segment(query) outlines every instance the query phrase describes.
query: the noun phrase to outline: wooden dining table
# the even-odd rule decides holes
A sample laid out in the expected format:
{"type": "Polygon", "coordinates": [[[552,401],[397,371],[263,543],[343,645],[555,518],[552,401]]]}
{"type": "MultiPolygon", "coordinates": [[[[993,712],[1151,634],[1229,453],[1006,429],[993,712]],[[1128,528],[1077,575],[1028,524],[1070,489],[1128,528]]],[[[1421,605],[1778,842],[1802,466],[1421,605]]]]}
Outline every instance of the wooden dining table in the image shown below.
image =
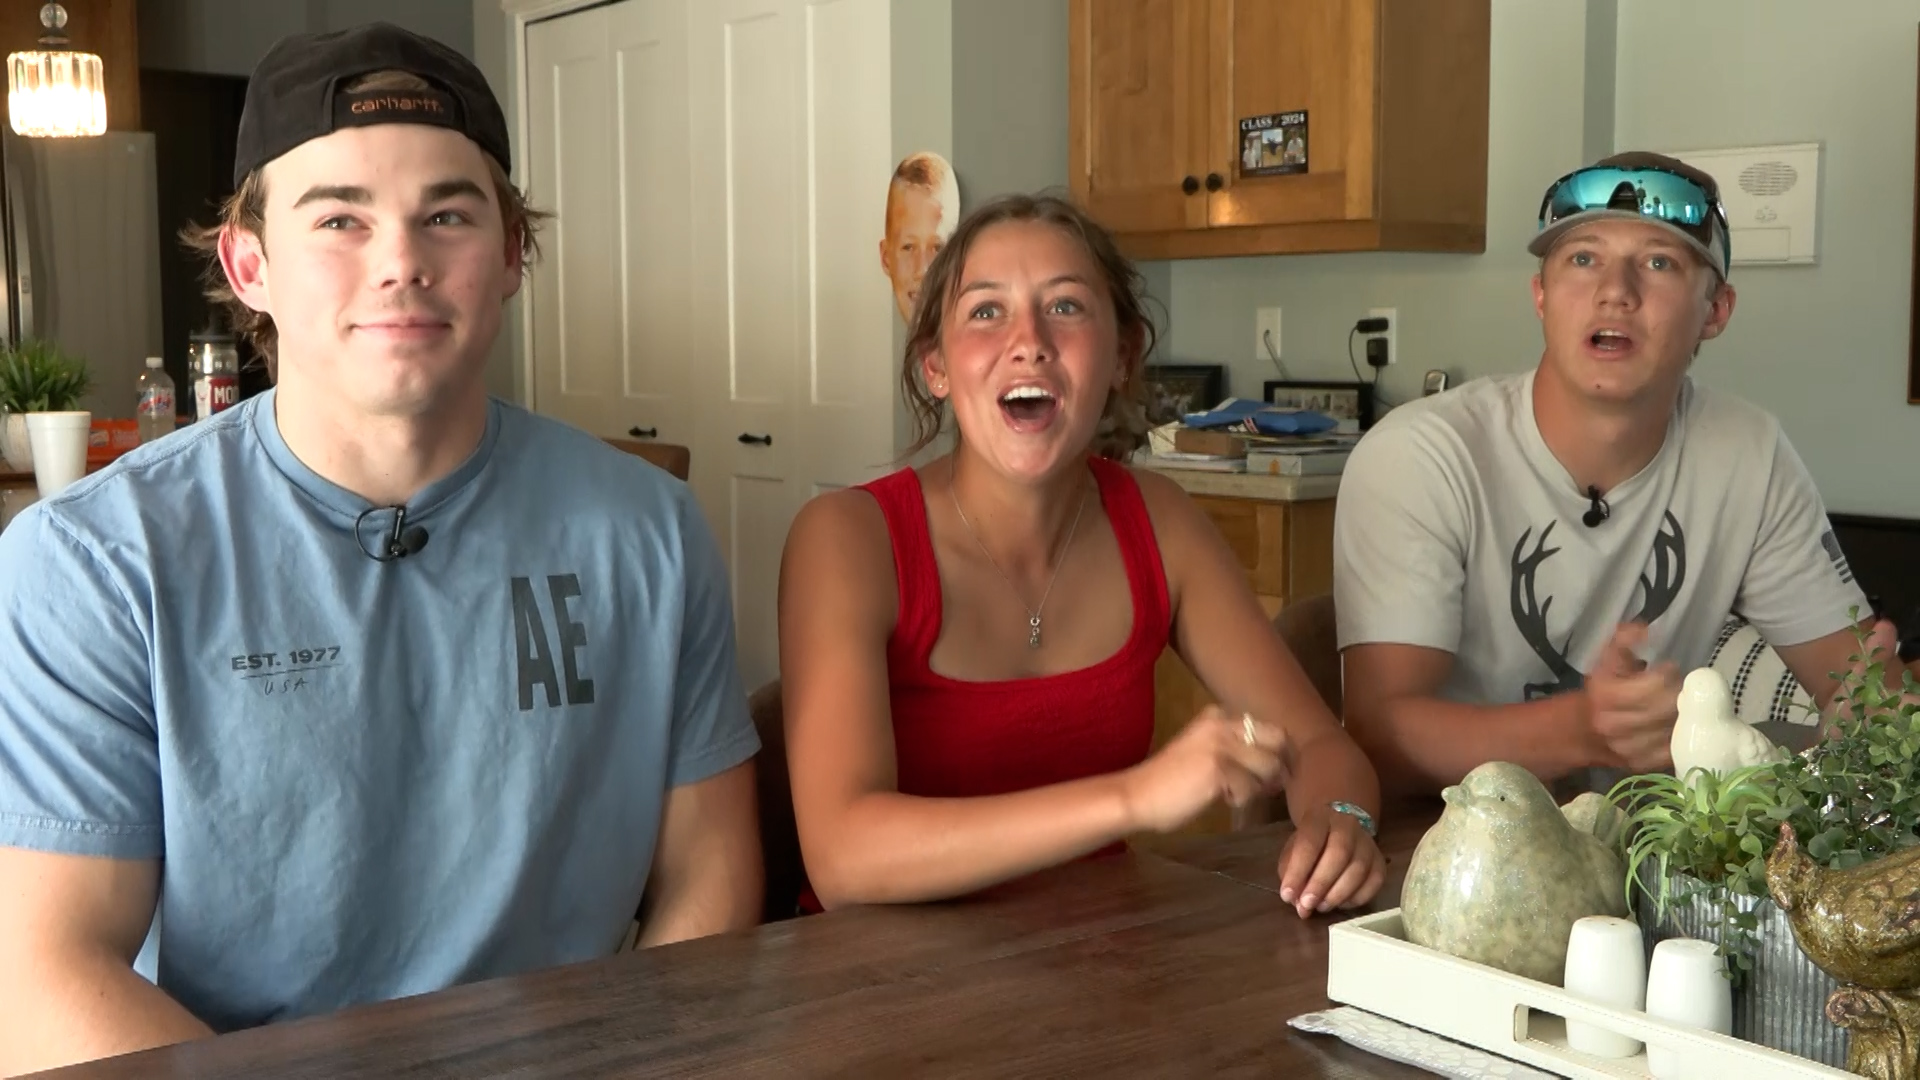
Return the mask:
{"type": "Polygon", "coordinates": [[[1047,870],[962,900],[905,906],[854,908],[273,1025],[42,1074],[60,1078],[247,1078],[251,1080],[510,1077],[849,1076],[1406,1078],[1429,1074],[1287,1025],[1291,1017],[1327,1008],[1328,927],[1343,918],[1396,905],[1408,857],[1438,811],[1438,802],[1388,816],[1380,841],[1390,860],[1388,883],[1367,907],[1303,919],[1278,896],[1277,859],[1291,826],[1281,823],[1222,835],[1161,838],[1121,853],[1047,870]]]}

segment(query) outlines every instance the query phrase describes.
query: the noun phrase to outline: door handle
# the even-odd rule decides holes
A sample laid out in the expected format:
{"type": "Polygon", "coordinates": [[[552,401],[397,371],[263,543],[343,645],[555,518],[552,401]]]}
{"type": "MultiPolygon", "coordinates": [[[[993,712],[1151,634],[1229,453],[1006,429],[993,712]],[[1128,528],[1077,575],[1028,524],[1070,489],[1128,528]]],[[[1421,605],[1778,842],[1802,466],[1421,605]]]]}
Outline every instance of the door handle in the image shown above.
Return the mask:
{"type": "Polygon", "coordinates": [[[1182,180],[1182,190],[1189,195],[1196,193],[1199,188],[1199,181],[1193,176],[1189,175],[1182,180]]]}
{"type": "Polygon", "coordinates": [[[743,444],[756,444],[770,446],[773,440],[770,434],[762,435],[755,435],[743,433],[738,436],[738,441],[743,444]]]}
{"type": "Polygon", "coordinates": [[[629,436],[635,438],[654,438],[658,436],[657,427],[652,427],[643,429],[637,426],[634,426],[629,429],[629,436]]]}
{"type": "Polygon", "coordinates": [[[1210,173],[1206,179],[1206,187],[1209,192],[1216,192],[1220,190],[1225,183],[1219,173],[1210,173]]]}

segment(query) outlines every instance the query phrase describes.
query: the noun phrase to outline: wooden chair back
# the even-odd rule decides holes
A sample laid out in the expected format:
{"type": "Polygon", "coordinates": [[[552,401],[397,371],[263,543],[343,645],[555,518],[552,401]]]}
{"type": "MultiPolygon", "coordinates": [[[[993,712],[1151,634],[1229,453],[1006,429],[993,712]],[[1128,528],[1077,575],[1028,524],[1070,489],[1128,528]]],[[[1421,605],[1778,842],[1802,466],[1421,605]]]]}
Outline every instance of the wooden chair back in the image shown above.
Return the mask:
{"type": "Polygon", "coordinates": [[[641,457],[684,482],[688,479],[690,467],[690,449],[682,445],[625,439],[606,439],[608,443],[617,449],[641,457]]]}
{"type": "Polygon", "coordinates": [[[756,690],[749,699],[750,712],[762,746],[756,762],[758,808],[765,877],[765,921],[771,922],[796,916],[798,899],[808,884],[798,837],[784,740],[784,718],[780,682],[777,678],[756,690]]]}
{"type": "Polygon", "coordinates": [[[1341,716],[1343,697],[1342,666],[1338,643],[1335,603],[1331,593],[1313,596],[1285,606],[1273,619],[1276,629],[1336,718],[1341,716]]]}

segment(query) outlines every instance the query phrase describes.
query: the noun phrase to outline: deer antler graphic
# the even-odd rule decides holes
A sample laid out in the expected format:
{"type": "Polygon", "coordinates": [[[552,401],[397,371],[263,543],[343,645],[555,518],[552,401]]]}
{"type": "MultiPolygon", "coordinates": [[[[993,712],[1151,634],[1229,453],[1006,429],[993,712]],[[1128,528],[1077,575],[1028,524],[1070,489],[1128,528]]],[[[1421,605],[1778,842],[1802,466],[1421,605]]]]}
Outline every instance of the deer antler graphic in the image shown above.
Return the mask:
{"type": "Polygon", "coordinates": [[[1665,515],[1662,526],[1654,541],[1652,554],[1654,577],[1651,581],[1644,572],[1639,579],[1644,595],[1642,609],[1632,620],[1648,626],[1667,611],[1678,596],[1686,577],[1686,557],[1684,533],[1673,513],[1669,510],[1665,515]]]}
{"type": "Polygon", "coordinates": [[[1584,678],[1566,659],[1566,650],[1570,643],[1557,649],[1551,641],[1547,618],[1553,599],[1550,595],[1543,604],[1536,597],[1535,582],[1539,566],[1560,549],[1545,546],[1555,523],[1551,521],[1541,532],[1531,554],[1521,555],[1533,530],[1527,529],[1515,546],[1511,563],[1511,610],[1516,625],[1523,639],[1546,664],[1555,681],[1551,683],[1528,683],[1524,689],[1525,699],[1530,701],[1583,686],[1584,678]]]}

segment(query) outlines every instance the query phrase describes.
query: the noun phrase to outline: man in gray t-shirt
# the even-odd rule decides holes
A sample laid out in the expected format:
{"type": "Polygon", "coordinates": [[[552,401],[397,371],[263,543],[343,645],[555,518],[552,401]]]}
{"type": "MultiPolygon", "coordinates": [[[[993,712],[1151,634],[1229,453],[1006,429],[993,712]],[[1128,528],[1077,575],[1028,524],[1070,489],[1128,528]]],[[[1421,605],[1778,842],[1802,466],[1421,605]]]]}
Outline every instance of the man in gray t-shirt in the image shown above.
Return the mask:
{"type": "MultiPolygon", "coordinates": [[[[1680,680],[1708,660],[1721,627],[1735,611],[1754,624],[1823,706],[1857,650],[1854,616],[1867,611],[1811,480],[1775,419],[1752,405],[1694,384],[1687,372],[1701,342],[1721,334],[1734,310],[1725,223],[1712,177],[1667,157],[1633,152],[1569,174],[1549,189],[1532,252],[1543,260],[1532,289],[1546,344],[1535,370],[1486,379],[1394,409],[1361,440],[1344,473],[1335,526],[1337,628],[1345,662],[1345,721],[1391,784],[1430,794],[1488,760],[1516,761],[1565,791],[1598,786],[1626,771],[1666,769],[1680,680]]],[[[1892,652],[1892,627],[1877,624],[1871,646],[1892,652]]]]}
{"type": "Polygon", "coordinates": [[[0,1075],[106,1056],[615,953],[639,922],[645,946],[755,925],[763,908],[752,760],[759,745],[735,663],[730,593],[719,551],[686,484],[588,434],[486,397],[483,374],[505,302],[519,286],[533,221],[510,180],[505,120],[477,68],[443,45],[379,24],[276,44],[250,79],[236,155],[239,192],[213,236],[241,326],[277,365],[273,390],[141,448],[24,512],[0,538],[0,1075]]]}

